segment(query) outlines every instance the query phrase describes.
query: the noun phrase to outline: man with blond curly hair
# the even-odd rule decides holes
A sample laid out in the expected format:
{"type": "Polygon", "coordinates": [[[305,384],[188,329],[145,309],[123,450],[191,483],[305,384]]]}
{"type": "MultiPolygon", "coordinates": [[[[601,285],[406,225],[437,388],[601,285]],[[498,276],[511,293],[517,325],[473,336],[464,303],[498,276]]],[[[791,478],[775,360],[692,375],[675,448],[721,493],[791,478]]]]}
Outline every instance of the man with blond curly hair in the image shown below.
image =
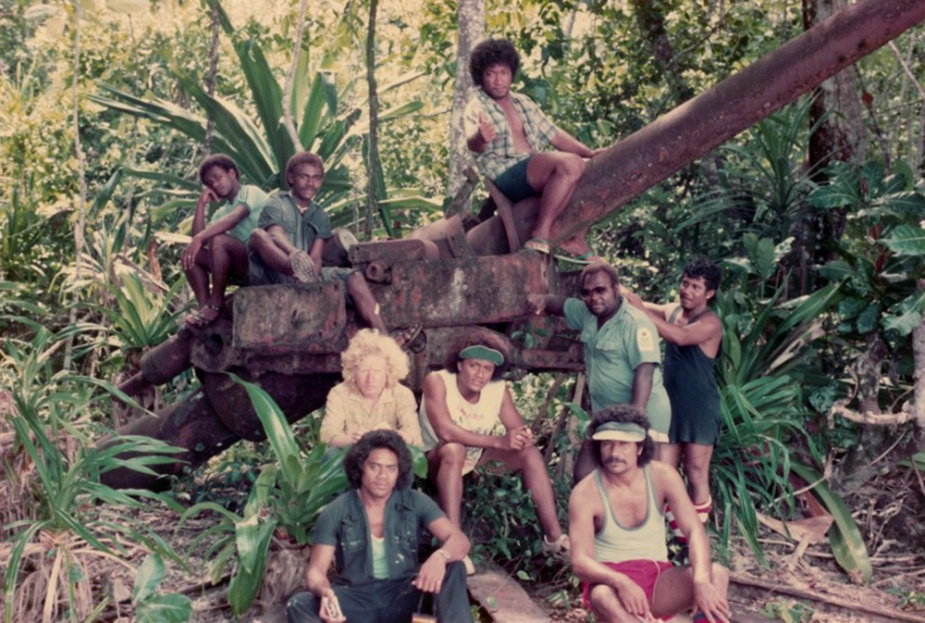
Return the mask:
{"type": "Polygon", "coordinates": [[[416,402],[412,391],[400,383],[409,373],[408,357],[393,339],[374,330],[364,329],[355,335],[342,355],[342,374],[344,381],[333,388],[328,395],[325,413],[320,432],[320,441],[332,447],[343,448],[354,443],[367,432],[377,429],[392,429],[399,433],[407,444],[419,447],[423,444],[417,413],[416,402]]]}

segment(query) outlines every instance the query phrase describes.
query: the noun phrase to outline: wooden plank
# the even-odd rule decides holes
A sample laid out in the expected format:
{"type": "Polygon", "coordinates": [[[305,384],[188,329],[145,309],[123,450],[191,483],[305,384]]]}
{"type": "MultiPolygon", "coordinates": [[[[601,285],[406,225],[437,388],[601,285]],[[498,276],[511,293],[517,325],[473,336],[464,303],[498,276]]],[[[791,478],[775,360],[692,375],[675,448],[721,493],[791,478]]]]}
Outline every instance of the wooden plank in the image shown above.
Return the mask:
{"type": "Polygon", "coordinates": [[[545,623],[549,621],[549,617],[542,608],[535,604],[522,587],[505,572],[497,567],[490,566],[482,572],[468,578],[468,588],[471,598],[480,604],[491,616],[494,623],[545,623]]]}

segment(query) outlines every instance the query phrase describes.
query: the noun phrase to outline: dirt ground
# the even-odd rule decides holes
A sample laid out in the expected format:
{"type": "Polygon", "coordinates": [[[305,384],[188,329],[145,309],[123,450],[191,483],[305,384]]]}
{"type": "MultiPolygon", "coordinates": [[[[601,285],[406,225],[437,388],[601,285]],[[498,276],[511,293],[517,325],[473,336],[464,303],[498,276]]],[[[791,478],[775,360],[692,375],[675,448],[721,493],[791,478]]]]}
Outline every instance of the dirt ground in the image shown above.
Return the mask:
{"type": "MultiPolygon", "coordinates": [[[[908,548],[895,539],[873,554],[874,574],[869,586],[854,584],[835,564],[827,542],[811,547],[797,558],[794,545],[768,529],[762,536],[768,564],[763,567],[742,541],[733,542],[729,550],[729,564],[733,577],[730,595],[737,622],[774,620],[792,623],[827,622],[864,623],[882,621],[925,621],[925,550],[908,548]],[[844,604],[860,604],[869,609],[866,613],[844,604]]],[[[193,622],[202,623],[230,623],[234,619],[225,601],[227,583],[212,588],[200,584],[208,564],[194,553],[186,558],[191,570],[187,573],[175,565],[168,565],[168,573],[161,588],[164,592],[181,591],[192,599],[194,606],[193,622]]],[[[568,605],[562,603],[560,590],[565,588],[567,575],[562,572],[553,583],[525,588],[547,612],[551,622],[582,623],[592,620],[573,590],[568,605]]],[[[181,551],[211,521],[206,518],[193,521],[176,531],[177,517],[165,512],[150,510],[142,518],[181,551]]],[[[279,595],[279,574],[269,581],[276,586],[246,615],[238,619],[239,623],[285,623],[283,597],[279,595]]],[[[133,581],[125,567],[113,566],[107,583],[124,597],[130,596],[133,581]]],[[[123,604],[118,614],[106,618],[123,623],[132,621],[130,606],[123,604]]],[[[292,573],[297,564],[290,556],[281,563],[292,573]]]]}

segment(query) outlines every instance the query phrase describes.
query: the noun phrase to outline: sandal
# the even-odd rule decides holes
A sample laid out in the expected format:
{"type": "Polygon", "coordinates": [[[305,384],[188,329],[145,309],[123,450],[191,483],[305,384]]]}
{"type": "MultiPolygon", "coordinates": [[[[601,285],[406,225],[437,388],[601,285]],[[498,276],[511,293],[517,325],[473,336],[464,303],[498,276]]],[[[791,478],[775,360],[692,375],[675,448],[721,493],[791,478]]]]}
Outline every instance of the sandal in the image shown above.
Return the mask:
{"type": "Polygon", "coordinates": [[[411,327],[395,331],[390,333],[390,337],[403,349],[406,349],[420,334],[422,330],[422,324],[416,324],[411,327]]]}
{"type": "Polygon", "coordinates": [[[580,265],[587,265],[596,262],[604,262],[603,258],[597,255],[593,251],[589,251],[576,256],[569,255],[564,252],[561,252],[554,257],[559,260],[580,265]]]}
{"type": "Polygon", "coordinates": [[[311,283],[317,280],[314,263],[309,255],[304,251],[295,251],[289,259],[293,277],[298,281],[302,283],[311,283]]]}
{"type": "Polygon", "coordinates": [[[550,252],[550,248],[548,240],[537,238],[531,238],[524,243],[523,248],[540,252],[548,255],[550,252]]]}
{"type": "Polygon", "coordinates": [[[188,314],[185,319],[185,324],[199,329],[206,328],[218,319],[223,307],[218,307],[210,304],[188,314]]]}

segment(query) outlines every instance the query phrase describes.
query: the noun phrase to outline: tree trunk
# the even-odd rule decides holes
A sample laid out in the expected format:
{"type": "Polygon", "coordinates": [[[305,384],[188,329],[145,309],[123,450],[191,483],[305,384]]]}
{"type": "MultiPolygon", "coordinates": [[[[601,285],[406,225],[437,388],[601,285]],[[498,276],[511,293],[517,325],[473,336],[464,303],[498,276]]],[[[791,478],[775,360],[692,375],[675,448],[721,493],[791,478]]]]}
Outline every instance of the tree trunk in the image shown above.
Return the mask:
{"type": "MultiPolygon", "coordinates": [[[[854,73],[851,69],[838,73],[815,88],[809,116],[810,128],[817,128],[810,138],[808,164],[814,180],[823,184],[826,179],[824,167],[829,161],[863,162],[866,157],[867,143],[867,132],[863,119],[854,73]]],[[[806,280],[810,266],[833,260],[831,246],[824,241],[839,239],[845,231],[847,209],[812,214],[801,220],[803,231],[797,235],[799,242],[794,250],[799,268],[801,291],[805,293],[811,286],[806,280]]],[[[849,6],[848,0],[803,0],[803,18],[805,30],[809,30],[849,6]]]]}
{"type": "Polygon", "coordinates": [[[674,50],[665,27],[665,20],[658,3],[651,0],[632,0],[634,14],[643,34],[642,38],[651,50],[661,76],[669,86],[676,105],[688,100],[696,94],[684,80],[676,61],[674,50]]]}
{"type": "MultiPolygon", "coordinates": [[[[447,188],[447,196],[453,197],[466,182],[465,170],[473,161],[466,145],[463,114],[468,101],[473,83],[468,70],[471,52],[477,41],[482,38],[485,26],[484,4],[483,0],[459,0],[457,12],[458,30],[458,41],[456,67],[456,77],[451,116],[450,139],[450,157],[447,188]]],[[[458,211],[467,212],[469,201],[463,203],[458,211]]]]}
{"type": "MultiPolygon", "coordinates": [[[[914,411],[917,427],[920,431],[925,431],[925,317],[924,315],[918,327],[913,331],[912,338],[912,342],[914,357],[914,411]]],[[[918,285],[920,289],[925,289],[925,280],[919,280],[918,285]]]]}
{"type": "Polygon", "coordinates": [[[364,232],[364,239],[368,241],[372,239],[373,224],[373,215],[376,211],[378,204],[377,186],[380,182],[379,177],[380,164],[378,142],[378,123],[379,105],[377,85],[375,74],[375,41],[378,0],[370,0],[369,19],[367,32],[366,51],[367,78],[369,97],[369,122],[367,172],[368,176],[367,199],[364,232]]]}
{"type": "MultiPolygon", "coordinates": [[[[85,163],[80,136],[79,117],[79,96],[81,41],[80,36],[81,4],[80,0],[75,0],[74,5],[74,17],[73,76],[73,90],[72,117],[75,155],[77,163],[78,189],[77,206],[77,218],[74,225],[75,261],[75,271],[74,280],[79,281],[81,277],[82,258],[85,250],[87,187],[85,171],[85,163]]],[[[70,370],[72,362],[73,344],[73,336],[69,336],[66,343],[63,365],[63,370],[70,370]]],[[[69,314],[69,324],[73,326],[76,322],[77,305],[72,305],[69,314]]],[[[76,290],[74,295],[75,301],[80,297],[76,290]]]]}
{"type": "Polygon", "coordinates": [[[702,94],[690,100],[618,143],[590,161],[585,174],[568,206],[553,226],[553,243],[560,243],[612,213],[643,192],[790,102],[925,19],[925,0],[862,0],[794,39],[702,94]]]}

